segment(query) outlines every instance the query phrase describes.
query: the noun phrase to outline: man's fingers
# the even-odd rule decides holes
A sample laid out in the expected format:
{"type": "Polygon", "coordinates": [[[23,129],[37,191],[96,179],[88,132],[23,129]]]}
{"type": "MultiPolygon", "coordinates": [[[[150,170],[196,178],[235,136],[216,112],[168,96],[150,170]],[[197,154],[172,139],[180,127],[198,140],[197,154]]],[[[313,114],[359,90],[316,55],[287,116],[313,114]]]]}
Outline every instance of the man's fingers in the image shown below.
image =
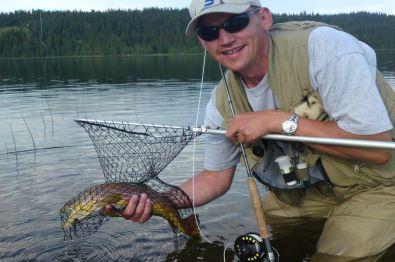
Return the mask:
{"type": "Polygon", "coordinates": [[[140,223],[144,223],[145,222],[151,217],[152,203],[149,199],[148,201],[147,199],[144,211],[140,219],[139,220],[140,223]]]}
{"type": "Polygon", "coordinates": [[[113,210],[112,205],[106,205],[104,208],[104,212],[106,212],[107,213],[112,211],[113,210]]]}
{"type": "Polygon", "coordinates": [[[112,206],[113,205],[106,205],[103,209],[102,211],[104,215],[109,216],[114,216],[114,210],[112,206]]]}
{"type": "Polygon", "coordinates": [[[229,139],[233,140],[237,140],[236,138],[239,130],[238,126],[235,120],[233,119],[231,120],[230,120],[227,131],[226,130],[225,136],[229,139]]]}
{"type": "Polygon", "coordinates": [[[225,136],[229,139],[234,141],[235,139],[236,141],[237,134],[237,130],[234,130],[230,128],[229,127],[225,134],[225,136]]]}
{"type": "Polygon", "coordinates": [[[123,217],[128,220],[135,215],[135,211],[137,207],[139,200],[139,196],[137,195],[135,195],[131,197],[123,213],[123,217]]]}
{"type": "Polygon", "coordinates": [[[147,200],[147,195],[143,193],[143,194],[140,195],[138,203],[133,215],[131,216],[131,220],[134,222],[139,221],[144,212],[147,200]]]}

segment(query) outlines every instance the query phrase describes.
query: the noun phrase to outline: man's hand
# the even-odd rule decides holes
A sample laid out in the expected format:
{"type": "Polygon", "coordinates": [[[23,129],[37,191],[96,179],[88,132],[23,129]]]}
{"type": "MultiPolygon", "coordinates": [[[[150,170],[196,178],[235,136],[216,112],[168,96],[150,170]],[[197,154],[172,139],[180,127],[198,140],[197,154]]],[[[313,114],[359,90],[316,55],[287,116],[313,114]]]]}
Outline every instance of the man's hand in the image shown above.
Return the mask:
{"type": "MultiPolygon", "coordinates": [[[[138,222],[143,223],[150,219],[152,215],[151,213],[152,211],[152,202],[148,199],[146,194],[142,193],[139,197],[139,195],[135,195],[130,198],[127,206],[126,207],[120,214],[124,219],[129,220],[133,222],[138,222]]],[[[117,213],[113,206],[109,205],[107,205],[104,210],[105,213],[111,214],[113,213],[117,213]]]]}
{"type": "Polygon", "coordinates": [[[250,112],[244,113],[236,115],[229,123],[228,129],[225,135],[231,140],[246,144],[250,143],[258,139],[267,134],[272,133],[281,133],[281,127],[282,123],[288,119],[291,115],[290,113],[278,110],[262,110],[264,111],[250,112]]]}

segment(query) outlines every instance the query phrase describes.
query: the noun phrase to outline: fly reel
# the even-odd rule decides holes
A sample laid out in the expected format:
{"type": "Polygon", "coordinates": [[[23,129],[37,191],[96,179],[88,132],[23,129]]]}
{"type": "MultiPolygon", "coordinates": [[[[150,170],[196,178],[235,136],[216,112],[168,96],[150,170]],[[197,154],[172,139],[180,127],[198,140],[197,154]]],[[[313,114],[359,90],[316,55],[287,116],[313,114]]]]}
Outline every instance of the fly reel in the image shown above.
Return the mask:
{"type": "Polygon", "coordinates": [[[265,245],[263,240],[258,234],[254,233],[247,233],[247,234],[240,236],[235,240],[234,247],[235,252],[238,257],[241,261],[264,261],[266,252],[265,245]]]}

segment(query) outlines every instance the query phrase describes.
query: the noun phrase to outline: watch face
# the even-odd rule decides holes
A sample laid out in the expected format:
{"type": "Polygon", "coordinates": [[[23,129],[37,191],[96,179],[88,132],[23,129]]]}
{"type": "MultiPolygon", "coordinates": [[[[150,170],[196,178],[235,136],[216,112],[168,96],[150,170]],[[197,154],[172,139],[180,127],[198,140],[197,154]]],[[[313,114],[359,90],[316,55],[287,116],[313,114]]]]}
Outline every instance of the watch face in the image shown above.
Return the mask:
{"type": "Polygon", "coordinates": [[[290,134],[290,135],[294,134],[297,128],[297,123],[288,120],[283,123],[283,130],[285,134],[290,134]]]}

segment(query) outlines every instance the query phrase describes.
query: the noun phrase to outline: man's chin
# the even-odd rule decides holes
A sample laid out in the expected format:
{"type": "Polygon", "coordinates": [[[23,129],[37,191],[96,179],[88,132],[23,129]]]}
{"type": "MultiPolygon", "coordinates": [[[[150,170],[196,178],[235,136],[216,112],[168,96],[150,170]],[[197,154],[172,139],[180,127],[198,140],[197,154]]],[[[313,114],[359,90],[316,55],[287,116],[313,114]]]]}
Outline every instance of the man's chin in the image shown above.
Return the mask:
{"type": "Polygon", "coordinates": [[[221,63],[223,66],[230,70],[234,72],[239,72],[243,71],[243,66],[239,63],[221,63]]]}

